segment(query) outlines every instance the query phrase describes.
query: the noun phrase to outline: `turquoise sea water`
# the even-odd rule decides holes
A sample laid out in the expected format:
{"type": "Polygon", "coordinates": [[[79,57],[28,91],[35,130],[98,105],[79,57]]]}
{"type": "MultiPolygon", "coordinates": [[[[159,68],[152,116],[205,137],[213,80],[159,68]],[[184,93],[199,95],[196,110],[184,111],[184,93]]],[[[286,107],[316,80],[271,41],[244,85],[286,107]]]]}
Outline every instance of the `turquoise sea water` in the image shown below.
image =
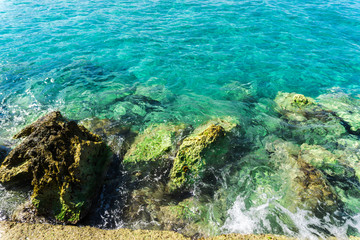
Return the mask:
{"type": "MultiPolygon", "coordinates": [[[[191,0],[175,1],[164,0],[142,1],[99,0],[87,1],[82,0],[36,1],[0,0],[0,145],[8,145],[12,143],[11,137],[21,128],[51,110],[59,110],[68,118],[78,120],[96,117],[116,120],[140,130],[153,123],[168,122],[182,122],[195,126],[215,117],[232,116],[238,119],[246,133],[244,145],[257,143],[272,133],[271,127],[265,124],[270,121],[282,124],[279,116],[273,109],[275,97],[278,91],[299,93],[315,98],[335,87],[356,99],[360,93],[360,2],[350,0],[334,1],[299,1],[275,0],[261,1],[191,0]]],[[[307,236],[315,236],[324,233],[345,237],[349,226],[353,229],[358,227],[356,214],[337,222],[315,217],[309,217],[303,212],[287,214],[295,223],[296,227],[271,224],[271,212],[267,207],[273,200],[256,205],[244,204],[246,196],[240,194],[242,188],[239,182],[236,187],[227,186],[230,201],[225,220],[218,228],[220,232],[267,232],[293,234],[303,233],[307,236]],[[313,225],[323,226],[326,230],[320,230],[313,225]]],[[[288,211],[278,207],[279,213],[288,211]]],[[[228,180],[228,185],[235,180],[228,180]]]]}

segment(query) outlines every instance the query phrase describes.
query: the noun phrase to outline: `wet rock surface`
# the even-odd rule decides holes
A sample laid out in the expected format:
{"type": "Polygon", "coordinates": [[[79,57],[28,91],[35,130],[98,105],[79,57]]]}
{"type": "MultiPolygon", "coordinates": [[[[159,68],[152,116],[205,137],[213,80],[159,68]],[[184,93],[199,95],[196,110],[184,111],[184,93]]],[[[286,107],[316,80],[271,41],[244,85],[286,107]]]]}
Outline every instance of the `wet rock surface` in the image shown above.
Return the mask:
{"type": "Polygon", "coordinates": [[[123,163],[126,170],[130,171],[134,176],[139,178],[150,175],[156,175],[161,178],[161,176],[166,177],[170,168],[171,168],[172,162],[180,143],[189,131],[184,124],[160,124],[158,125],[152,125],[146,129],[136,137],[130,148],[126,153],[123,159],[123,163]]]}
{"type": "Polygon", "coordinates": [[[193,184],[204,175],[205,167],[221,165],[225,162],[224,158],[228,151],[229,147],[226,136],[229,131],[237,125],[226,121],[219,121],[218,124],[211,122],[195,129],[193,134],[184,139],[175,158],[170,174],[170,179],[168,185],[169,193],[177,192],[190,189],[192,184],[193,184]]]}
{"type": "Polygon", "coordinates": [[[91,133],[82,126],[77,125],[75,122],[66,120],[59,112],[52,112],[26,127],[13,137],[18,138],[25,138],[22,143],[10,152],[0,167],[0,181],[5,187],[22,186],[31,187],[33,191],[31,198],[31,203],[34,208],[33,214],[46,217],[47,220],[51,220],[68,223],[76,223],[85,215],[91,206],[92,201],[97,195],[111,158],[111,154],[109,148],[101,141],[100,137],[91,133]]]}

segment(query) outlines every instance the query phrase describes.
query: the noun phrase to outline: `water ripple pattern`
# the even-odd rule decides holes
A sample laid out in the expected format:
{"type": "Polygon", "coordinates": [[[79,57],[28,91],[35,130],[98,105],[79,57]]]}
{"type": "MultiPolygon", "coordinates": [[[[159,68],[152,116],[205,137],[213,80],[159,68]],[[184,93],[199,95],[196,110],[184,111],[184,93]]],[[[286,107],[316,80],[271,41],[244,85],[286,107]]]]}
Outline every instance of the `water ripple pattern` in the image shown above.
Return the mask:
{"type": "MultiPolygon", "coordinates": [[[[208,119],[229,115],[238,117],[244,126],[254,128],[258,119],[276,119],[277,115],[272,111],[273,101],[278,91],[301,93],[314,98],[336,86],[355,97],[360,93],[360,2],[351,0],[331,0],[327,1],[289,0],[142,0],[60,0],[56,1],[42,0],[36,1],[0,0],[0,145],[12,145],[11,136],[24,126],[50,110],[61,110],[67,118],[78,120],[94,117],[119,120],[141,128],[155,122],[183,122],[195,126],[208,119]]],[[[245,220],[249,218],[238,198],[233,197],[233,207],[245,220]]],[[[250,230],[257,227],[258,219],[251,219],[243,229],[250,230]]],[[[232,231],[240,230],[227,220],[226,227],[232,231]]],[[[253,135],[251,141],[264,136],[253,135]]],[[[230,215],[235,223],[240,220],[230,215]]],[[[254,208],[253,212],[263,211],[254,208]]]]}

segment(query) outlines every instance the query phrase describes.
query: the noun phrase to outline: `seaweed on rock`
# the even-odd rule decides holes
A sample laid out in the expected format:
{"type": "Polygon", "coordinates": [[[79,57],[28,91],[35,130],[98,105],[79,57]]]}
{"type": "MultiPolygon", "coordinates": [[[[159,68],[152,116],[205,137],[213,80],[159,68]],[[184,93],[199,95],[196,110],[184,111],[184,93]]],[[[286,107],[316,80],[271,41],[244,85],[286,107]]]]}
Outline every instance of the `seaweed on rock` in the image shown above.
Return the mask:
{"type": "Polygon", "coordinates": [[[54,220],[67,223],[77,223],[88,211],[101,186],[103,177],[106,173],[111,157],[111,153],[109,149],[98,136],[91,133],[82,126],[77,125],[75,122],[66,120],[59,112],[52,112],[26,127],[14,137],[19,138],[25,137],[22,143],[10,152],[0,167],[0,182],[8,187],[21,185],[33,187],[33,192],[31,198],[31,202],[35,209],[34,214],[41,216],[45,216],[47,220],[54,220]]]}

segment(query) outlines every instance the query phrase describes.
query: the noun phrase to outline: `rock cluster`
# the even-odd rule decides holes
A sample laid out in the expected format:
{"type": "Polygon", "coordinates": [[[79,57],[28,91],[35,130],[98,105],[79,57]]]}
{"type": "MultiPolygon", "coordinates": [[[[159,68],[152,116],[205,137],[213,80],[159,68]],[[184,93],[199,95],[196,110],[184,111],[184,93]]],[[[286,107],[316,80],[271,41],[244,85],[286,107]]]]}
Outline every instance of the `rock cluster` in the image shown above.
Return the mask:
{"type": "MultiPolygon", "coordinates": [[[[176,230],[188,236],[206,236],[211,230],[213,235],[226,220],[227,212],[238,199],[243,199],[245,207],[268,208],[265,219],[275,218],[270,211],[277,211],[276,219],[271,222],[277,229],[296,229],[294,219],[290,219],[287,214],[305,211],[322,219],[328,216],[336,216],[337,210],[342,209],[349,216],[359,212],[360,197],[360,142],[358,138],[360,130],[357,109],[360,103],[344,93],[335,90],[330,93],[314,98],[295,93],[279,92],[272,103],[274,124],[269,120],[267,125],[257,126],[262,119],[251,119],[252,125],[245,130],[234,117],[215,118],[196,127],[188,126],[184,124],[164,121],[159,124],[150,124],[140,132],[122,124],[120,120],[100,119],[83,120],[83,124],[103,138],[115,153],[118,166],[107,177],[107,183],[123,181],[122,189],[127,189],[123,195],[114,191],[115,201],[123,201],[121,217],[130,227],[132,222],[141,228],[176,230]]],[[[31,204],[23,207],[34,214],[65,223],[77,223],[86,213],[100,188],[110,160],[111,151],[100,138],[74,122],[64,119],[59,112],[53,112],[22,130],[15,138],[26,138],[5,159],[0,168],[0,183],[7,187],[32,186],[31,204]]],[[[240,86],[242,92],[232,92],[230,87],[223,92],[231,97],[236,95],[239,101],[247,101],[252,105],[251,88],[240,86]]],[[[156,97],[160,87],[140,89],[143,94],[148,92],[156,97]]],[[[157,101],[169,101],[160,97],[157,101]]],[[[17,216],[24,216],[19,210],[17,216]]]]}

